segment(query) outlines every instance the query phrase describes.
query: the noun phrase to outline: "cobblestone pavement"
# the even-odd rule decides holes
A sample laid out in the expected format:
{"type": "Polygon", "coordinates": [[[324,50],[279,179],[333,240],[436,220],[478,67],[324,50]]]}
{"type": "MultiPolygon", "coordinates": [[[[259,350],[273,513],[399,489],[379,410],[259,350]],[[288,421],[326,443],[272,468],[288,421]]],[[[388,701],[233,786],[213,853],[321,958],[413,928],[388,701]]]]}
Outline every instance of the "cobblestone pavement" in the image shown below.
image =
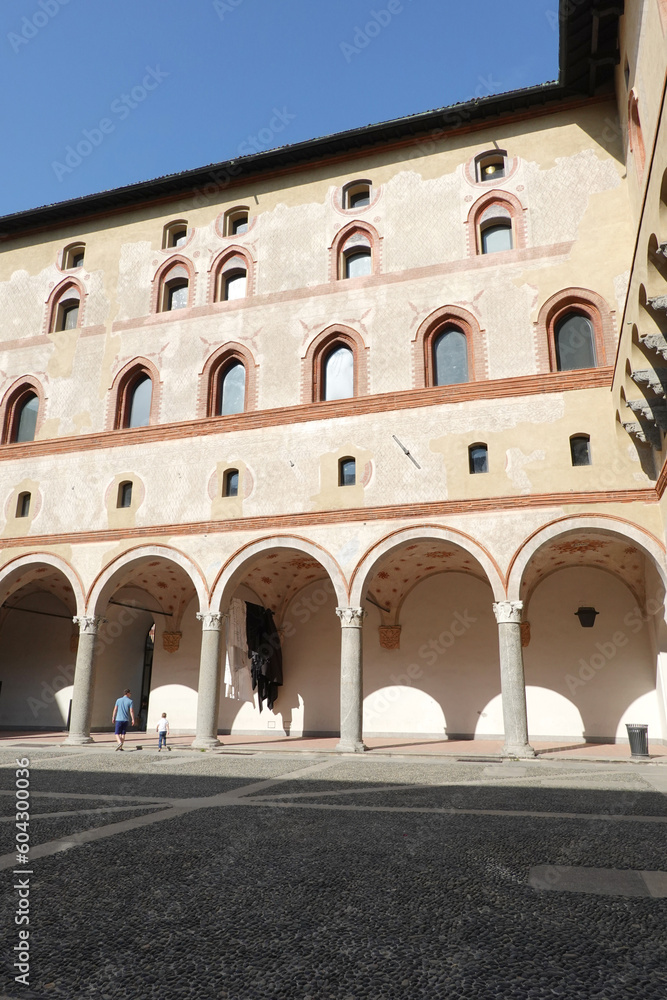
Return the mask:
{"type": "Polygon", "coordinates": [[[3,881],[0,1000],[374,1000],[517,998],[521,1000],[663,1000],[667,994],[667,875],[667,769],[665,765],[538,760],[517,763],[407,757],[383,758],[313,754],[288,759],[276,753],[114,751],[98,747],[30,751],[30,864],[16,862],[14,802],[18,748],[0,751],[0,877],[3,881]],[[19,929],[30,931],[28,983],[15,981],[19,929]],[[15,912],[24,913],[16,883],[29,884],[29,925],[16,925],[15,912]]]}

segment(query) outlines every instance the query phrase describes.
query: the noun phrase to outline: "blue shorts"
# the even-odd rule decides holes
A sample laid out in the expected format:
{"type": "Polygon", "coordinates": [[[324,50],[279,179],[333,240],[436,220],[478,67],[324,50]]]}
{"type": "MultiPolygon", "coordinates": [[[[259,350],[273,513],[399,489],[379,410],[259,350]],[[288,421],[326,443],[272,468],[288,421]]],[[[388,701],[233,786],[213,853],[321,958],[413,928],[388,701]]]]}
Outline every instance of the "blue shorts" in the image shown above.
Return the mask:
{"type": "Polygon", "coordinates": [[[123,721],[115,721],[115,735],[125,735],[127,731],[128,720],[123,721]]]}

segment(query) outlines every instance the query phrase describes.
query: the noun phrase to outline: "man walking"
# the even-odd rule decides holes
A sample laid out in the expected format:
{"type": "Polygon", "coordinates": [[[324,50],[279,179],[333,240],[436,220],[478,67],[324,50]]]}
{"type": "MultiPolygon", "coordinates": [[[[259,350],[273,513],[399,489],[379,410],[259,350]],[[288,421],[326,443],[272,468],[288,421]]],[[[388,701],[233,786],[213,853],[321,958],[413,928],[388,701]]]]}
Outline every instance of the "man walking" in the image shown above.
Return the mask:
{"type": "Polygon", "coordinates": [[[128,724],[131,721],[132,726],[135,726],[135,719],[133,709],[133,703],[130,697],[130,689],[125,689],[123,696],[116,701],[112,717],[112,723],[115,723],[115,732],[117,743],[116,751],[122,751],[128,724]]]}

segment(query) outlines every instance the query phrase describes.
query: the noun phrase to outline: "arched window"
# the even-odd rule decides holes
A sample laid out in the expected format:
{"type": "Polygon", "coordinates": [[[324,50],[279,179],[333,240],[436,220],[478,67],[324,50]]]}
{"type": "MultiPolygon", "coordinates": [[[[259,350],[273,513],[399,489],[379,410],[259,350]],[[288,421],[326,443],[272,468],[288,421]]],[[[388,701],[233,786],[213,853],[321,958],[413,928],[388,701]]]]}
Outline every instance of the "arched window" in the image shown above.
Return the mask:
{"type": "Polygon", "coordinates": [[[331,275],[332,279],[348,279],[379,274],[379,261],[381,240],[374,228],[365,222],[351,222],[337,233],[330,247],[331,275]]]}
{"type": "Polygon", "coordinates": [[[67,284],[58,291],[52,302],[51,311],[50,332],[56,332],[74,329],[79,325],[81,295],[78,286],[71,284],[67,284]]]}
{"type": "Polygon", "coordinates": [[[238,496],[239,484],[239,471],[236,469],[229,469],[224,473],[223,482],[223,497],[234,497],[238,496]]]}
{"type": "Polygon", "coordinates": [[[212,297],[214,302],[233,301],[246,298],[251,292],[252,284],[252,271],[253,263],[249,254],[242,248],[233,247],[227,250],[212,264],[212,297]]]}
{"type": "Polygon", "coordinates": [[[489,471],[488,464],[488,449],[486,444],[482,443],[476,443],[468,447],[469,469],[470,474],[486,473],[489,471]]]}
{"type": "Polygon", "coordinates": [[[132,487],[133,485],[131,481],[125,481],[120,483],[118,487],[117,504],[117,508],[129,508],[132,503],[132,487]]]}
{"type": "Polygon", "coordinates": [[[142,373],[127,387],[127,421],[124,426],[130,428],[147,426],[150,421],[150,415],[152,396],[152,381],[149,375],[142,373]]]}
{"type": "Polygon", "coordinates": [[[188,234],[187,222],[184,220],[178,220],[165,225],[163,232],[163,249],[171,249],[181,247],[187,242],[188,234]]]}
{"type": "Polygon", "coordinates": [[[215,398],[215,415],[224,415],[240,413],[244,411],[245,407],[246,372],[243,364],[238,361],[234,361],[220,369],[218,374],[215,398]]]}
{"type": "Polygon", "coordinates": [[[185,263],[177,262],[166,270],[158,279],[158,287],[157,310],[161,312],[172,311],[188,308],[190,304],[190,275],[185,263]]]}
{"type": "Polygon", "coordinates": [[[525,211],[519,199],[510,192],[505,191],[487,190],[472,206],[467,217],[468,247],[470,255],[483,255],[517,249],[526,248],[525,211]]]}
{"type": "Polygon", "coordinates": [[[223,227],[223,235],[227,237],[237,235],[241,235],[247,232],[249,227],[249,210],[247,206],[238,206],[225,212],[223,227]]]}
{"type": "Polygon", "coordinates": [[[349,210],[364,208],[370,205],[371,199],[371,185],[370,181],[361,180],[352,182],[346,185],[343,190],[343,208],[349,210]]]}
{"type": "Polygon", "coordinates": [[[579,312],[569,311],[558,319],[554,327],[554,343],[556,356],[557,370],[566,371],[596,367],[595,336],[592,322],[588,317],[579,312]]]}
{"type": "Polygon", "coordinates": [[[85,244],[80,242],[69,245],[65,248],[62,255],[62,270],[68,270],[78,269],[83,266],[85,251],[85,244]]]}
{"type": "Polygon", "coordinates": [[[35,393],[27,392],[17,403],[14,414],[13,427],[10,440],[15,443],[34,441],[39,408],[39,399],[35,393]]]}
{"type": "Polygon", "coordinates": [[[434,385],[450,385],[468,382],[468,349],[466,336],[460,329],[454,326],[448,325],[433,338],[433,363],[434,385]]]}
{"type": "Polygon", "coordinates": [[[590,438],[588,435],[573,435],[570,439],[570,449],[572,466],[587,466],[591,464],[590,438]]]}
{"type": "Polygon", "coordinates": [[[356,462],[354,458],[350,457],[346,457],[339,460],[339,486],[352,486],[356,485],[356,462]]]}
{"type": "Polygon", "coordinates": [[[16,517],[21,518],[29,516],[31,501],[31,496],[30,492],[22,492],[18,495],[16,511],[16,517]]]}
{"type": "Polygon", "coordinates": [[[322,399],[326,401],[354,397],[354,354],[350,348],[340,343],[335,343],[324,357],[323,366],[323,376],[322,399]]]}
{"type": "Polygon", "coordinates": [[[504,177],[506,173],[506,152],[503,150],[494,150],[477,155],[475,159],[475,175],[477,181],[483,183],[496,181],[504,177]]]}

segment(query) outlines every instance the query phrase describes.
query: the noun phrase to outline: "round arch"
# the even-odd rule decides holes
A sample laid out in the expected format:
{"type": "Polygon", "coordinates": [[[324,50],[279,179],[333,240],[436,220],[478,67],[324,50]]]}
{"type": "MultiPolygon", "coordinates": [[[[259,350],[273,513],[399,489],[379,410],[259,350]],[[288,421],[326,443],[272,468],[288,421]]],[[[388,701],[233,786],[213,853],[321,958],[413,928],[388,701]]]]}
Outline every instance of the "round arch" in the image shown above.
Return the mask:
{"type": "Polygon", "coordinates": [[[508,571],[507,590],[508,600],[517,602],[520,598],[520,590],[525,571],[532,558],[541,547],[550,541],[566,534],[588,530],[623,538],[631,541],[651,559],[657,570],[663,584],[667,591],[667,567],[665,559],[665,549],[655,536],[633,524],[607,515],[599,515],[591,516],[583,515],[564,518],[551,522],[539,529],[523,543],[512,558],[508,571]]]}
{"type": "Polygon", "coordinates": [[[218,612],[225,608],[247,569],[250,562],[257,558],[278,548],[298,550],[318,561],[326,571],[334,588],[338,605],[345,607],[348,602],[347,596],[348,590],[346,579],[339,565],[330,553],[317,544],[299,536],[281,535],[268,537],[249,543],[234,554],[221,569],[212,587],[210,606],[211,612],[218,612]]]}
{"type": "Polygon", "coordinates": [[[5,591],[13,576],[23,570],[29,570],[42,565],[49,566],[58,571],[65,577],[72,590],[76,606],[76,616],[83,615],[85,608],[85,596],[82,582],[76,570],[64,559],[51,553],[43,552],[35,552],[28,555],[20,556],[8,563],[0,569],[0,600],[4,601],[8,595],[5,591]]]}
{"type": "Polygon", "coordinates": [[[208,593],[204,576],[200,569],[191,559],[173,547],[160,545],[138,546],[129,550],[116,558],[99,573],[88,593],[86,605],[89,614],[102,615],[115,586],[115,582],[119,572],[134,563],[138,563],[147,558],[160,558],[174,563],[180,567],[190,579],[198,597],[201,612],[205,613],[209,607],[208,593]]]}
{"type": "Polygon", "coordinates": [[[494,559],[476,542],[467,535],[456,530],[434,525],[426,524],[396,531],[377,542],[366,552],[353,572],[350,588],[350,606],[355,607],[361,606],[366,587],[371,576],[382,560],[390,551],[408,541],[432,540],[445,542],[456,545],[463,549],[481,565],[492,589],[495,601],[506,601],[505,588],[500,570],[494,559]]]}

